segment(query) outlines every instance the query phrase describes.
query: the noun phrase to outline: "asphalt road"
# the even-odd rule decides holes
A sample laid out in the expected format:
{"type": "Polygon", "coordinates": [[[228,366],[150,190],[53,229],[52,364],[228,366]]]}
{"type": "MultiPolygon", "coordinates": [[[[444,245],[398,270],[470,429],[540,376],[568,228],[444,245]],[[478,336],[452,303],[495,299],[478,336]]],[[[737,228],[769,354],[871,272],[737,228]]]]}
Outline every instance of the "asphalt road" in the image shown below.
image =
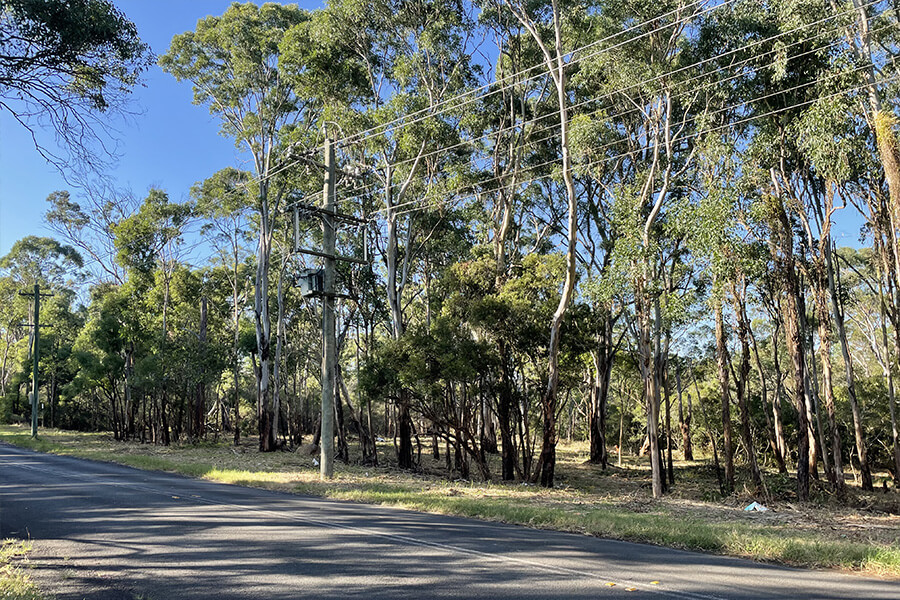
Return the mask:
{"type": "Polygon", "coordinates": [[[59,456],[44,455],[0,444],[0,536],[33,539],[30,573],[60,600],[71,598],[165,600],[186,599],[391,598],[488,598],[492,599],[569,598],[671,598],[681,600],[835,598],[900,600],[900,583],[826,572],[788,569],[728,558],[555,532],[244,488],[59,456]]]}

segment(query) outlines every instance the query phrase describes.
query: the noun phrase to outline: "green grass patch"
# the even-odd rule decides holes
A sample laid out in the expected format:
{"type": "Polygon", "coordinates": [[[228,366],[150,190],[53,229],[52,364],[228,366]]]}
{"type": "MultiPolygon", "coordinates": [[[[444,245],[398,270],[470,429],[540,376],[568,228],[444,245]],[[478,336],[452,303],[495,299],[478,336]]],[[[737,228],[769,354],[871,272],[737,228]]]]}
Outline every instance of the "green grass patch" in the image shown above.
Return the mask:
{"type": "Polygon", "coordinates": [[[44,597],[26,574],[22,572],[18,565],[25,557],[31,548],[30,544],[19,540],[7,539],[0,542],[0,599],[7,600],[43,600],[44,597]]]}
{"type": "MultiPolygon", "coordinates": [[[[843,532],[803,522],[802,518],[782,520],[750,517],[740,510],[741,500],[728,504],[702,501],[703,482],[694,482],[704,470],[692,463],[685,466],[683,490],[696,489],[686,508],[675,501],[652,501],[640,487],[641,467],[600,476],[589,470],[577,456],[566,461],[567,479],[573,485],[551,491],[523,485],[453,481],[381,468],[340,465],[334,480],[321,481],[311,457],[288,453],[259,454],[254,451],[210,444],[164,448],[148,445],[117,443],[102,435],[51,431],[34,441],[21,427],[0,426],[0,440],[41,451],[114,462],[142,469],[172,472],[219,482],[466,517],[728,555],[804,567],[845,569],[868,574],[900,578],[900,528],[889,530],[886,539],[844,539],[843,532]]],[[[890,522],[900,526],[900,518],[890,522]]]]}

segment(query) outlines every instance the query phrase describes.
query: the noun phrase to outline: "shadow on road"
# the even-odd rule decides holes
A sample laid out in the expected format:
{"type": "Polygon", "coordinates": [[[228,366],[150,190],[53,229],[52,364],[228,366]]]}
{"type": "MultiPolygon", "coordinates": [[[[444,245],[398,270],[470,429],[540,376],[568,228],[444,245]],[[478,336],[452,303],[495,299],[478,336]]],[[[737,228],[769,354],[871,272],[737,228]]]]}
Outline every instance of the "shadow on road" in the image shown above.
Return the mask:
{"type": "Polygon", "coordinates": [[[434,515],[241,488],[62,457],[38,455],[0,446],[0,535],[34,539],[33,574],[60,598],[224,599],[233,598],[618,598],[680,598],[688,600],[771,598],[867,598],[896,600],[900,595],[900,585],[821,572],[784,569],[729,558],[434,515]]]}

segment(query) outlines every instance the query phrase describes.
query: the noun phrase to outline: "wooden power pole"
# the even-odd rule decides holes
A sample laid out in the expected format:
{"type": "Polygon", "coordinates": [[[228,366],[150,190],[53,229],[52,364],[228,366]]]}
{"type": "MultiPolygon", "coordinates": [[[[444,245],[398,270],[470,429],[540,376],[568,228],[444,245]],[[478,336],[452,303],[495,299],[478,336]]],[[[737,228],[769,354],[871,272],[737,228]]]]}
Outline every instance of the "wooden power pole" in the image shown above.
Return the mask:
{"type": "Polygon", "coordinates": [[[334,142],[326,136],[324,147],[325,153],[325,164],[305,159],[308,164],[324,169],[324,178],[322,206],[313,206],[301,200],[294,202],[289,206],[293,211],[295,243],[294,252],[322,258],[324,262],[322,270],[311,270],[302,274],[304,281],[303,297],[321,297],[323,303],[322,326],[323,349],[321,382],[320,477],[327,480],[333,477],[336,363],[335,312],[335,298],[348,296],[336,292],[335,266],[337,261],[365,264],[369,261],[336,254],[336,229],[338,222],[365,226],[367,221],[336,211],[336,178],[339,172],[336,166],[334,142]],[[322,251],[299,248],[301,214],[321,218],[324,237],[322,251]]]}

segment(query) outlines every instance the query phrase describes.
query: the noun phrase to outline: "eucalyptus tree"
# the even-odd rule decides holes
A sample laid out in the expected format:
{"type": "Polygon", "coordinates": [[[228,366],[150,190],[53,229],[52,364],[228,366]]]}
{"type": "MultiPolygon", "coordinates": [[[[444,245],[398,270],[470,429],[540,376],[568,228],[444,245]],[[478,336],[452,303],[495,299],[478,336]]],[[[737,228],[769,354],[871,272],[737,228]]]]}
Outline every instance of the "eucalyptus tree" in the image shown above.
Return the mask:
{"type": "Polygon", "coordinates": [[[240,439],[240,330],[240,322],[250,281],[247,260],[251,256],[246,246],[250,241],[249,213],[252,207],[249,191],[246,185],[250,178],[248,173],[232,168],[226,168],[193,187],[191,193],[196,205],[196,214],[205,220],[201,233],[205,233],[216,249],[216,257],[224,266],[223,273],[231,290],[231,322],[233,338],[232,354],[233,396],[233,424],[234,444],[238,446],[240,439]]]}
{"type": "MultiPolygon", "coordinates": [[[[3,299],[0,315],[0,332],[2,332],[3,356],[0,362],[0,395],[5,396],[11,377],[18,367],[15,363],[17,350],[28,337],[28,355],[33,351],[32,345],[35,337],[26,324],[32,320],[33,307],[22,293],[30,294],[35,285],[39,285],[44,293],[51,293],[56,295],[45,315],[44,324],[53,326],[41,336],[41,348],[54,348],[53,352],[45,353],[39,370],[45,373],[49,365],[54,375],[58,372],[56,359],[61,354],[54,349],[60,345],[71,345],[72,337],[65,326],[67,322],[66,316],[75,294],[83,281],[84,262],[80,253],[74,248],[52,238],[29,235],[15,242],[9,252],[0,259],[0,293],[3,299]]],[[[49,390],[51,406],[56,406],[58,388],[53,387],[49,390]]],[[[27,373],[31,370],[26,366],[21,372],[27,373]]]]}
{"type": "MultiPolygon", "coordinates": [[[[693,247],[700,269],[711,274],[712,286],[709,300],[715,319],[716,364],[721,400],[721,415],[725,469],[724,488],[733,492],[735,485],[734,446],[732,439],[732,377],[739,411],[740,437],[746,452],[753,486],[760,493],[763,489],[762,476],[754,445],[750,412],[750,380],[751,360],[755,361],[759,377],[764,411],[767,416],[767,391],[765,377],[748,311],[752,289],[759,284],[766,269],[765,247],[754,237],[754,231],[748,228],[747,212],[750,207],[740,176],[740,150],[742,143],[738,136],[723,134],[719,131],[721,125],[736,117],[727,107],[729,101],[735,99],[733,87],[717,85],[716,110],[711,111],[705,125],[709,132],[698,135],[697,188],[701,196],[692,214],[694,220],[688,243],[693,247]],[[728,341],[729,330],[734,332],[740,351],[738,367],[734,368],[728,341]],[[735,323],[726,323],[725,307],[730,303],[735,323]]],[[[701,46],[700,52],[718,52],[718,48],[707,49],[701,46]]]]}
{"type": "Polygon", "coordinates": [[[881,370],[891,427],[891,450],[894,479],[900,478],[900,424],[897,413],[897,400],[895,387],[894,358],[894,348],[887,331],[894,326],[889,315],[885,294],[885,282],[881,253],[877,248],[854,250],[850,248],[842,248],[835,256],[837,270],[846,272],[840,279],[843,294],[852,309],[848,314],[848,320],[862,336],[881,370]],[[876,313],[869,309],[876,302],[880,310],[876,313]]]}
{"type": "MultiPolygon", "coordinates": [[[[368,166],[363,196],[381,198],[377,210],[383,241],[379,248],[384,264],[390,335],[395,341],[401,338],[408,324],[409,289],[415,278],[418,254],[429,234],[418,224],[421,207],[439,203],[448,187],[441,184],[459,160],[460,153],[441,152],[439,148],[459,144],[458,124],[465,110],[450,98],[467,88],[472,80],[472,25],[465,4],[453,1],[392,3],[387,1],[335,0],[314,17],[311,29],[331,56],[340,56],[346,77],[357,85],[342,103],[335,102],[329,112],[346,134],[345,151],[349,158],[368,166]]],[[[397,397],[399,439],[397,460],[402,468],[413,467],[411,439],[412,421],[404,392],[397,397]]]]}
{"type": "MultiPolygon", "coordinates": [[[[884,2],[866,2],[862,0],[852,0],[852,6],[855,10],[854,21],[846,25],[844,31],[855,68],[852,72],[863,79],[866,102],[862,103],[864,117],[874,140],[890,199],[892,228],[895,233],[900,223],[900,153],[898,149],[896,128],[898,121],[896,104],[888,100],[896,97],[897,83],[896,76],[889,73],[900,51],[898,43],[897,30],[899,15],[884,2]]],[[[841,12],[844,7],[835,0],[830,0],[833,12],[841,12]]],[[[895,252],[895,261],[900,261],[899,255],[895,252]]]]}
{"type": "Polygon", "coordinates": [[[94,186],[84,190],[84,197],[76,202],[69,191],[55,191],[46,198],[50,206],[44,217],[45,221],[52,230],[74,247],[87,259],[86,271],[92,274],[91,283],[112,282],[119,284],[125,283],[126,275],[123,265],[116,260],[117,252],[113,230],[115,224],[133,214],[137,209],[139,201],[131,195],[107,188],[94,186]]]}
{"type": "MultiPolygon", "coordinates": [[[[833,96],[833,88],[815,84],[827,82],[837,83],[838,69],[834,60],[834,44],[829,44],[837,33],[827,7],[798,0],[775,7],[744,1],[721,13],[709,29],[704,41],[721,61],[714,64],[725,67],[738,56],[745,56],[746,74],[729,75],[722,86],[728,107],[719,111],[726,122],[736,122],[737,146],[743,150],[741,173],[744,200],[752,209],[745,211],[747,227],[768,244],[772,270],[782,294],[777,322],[783,324],[792,367],[794,403],[798,413],[798,496],[807,497],[810,462],[815,455],[809,436],[815,436],[814,414],[815,371],[808,366],[806,325],[801,275],[806,265],[806,249],[815,242],[809,226],[804,241],[794,234],[808,214],[805,210],[806,200],[819,192],[823,175],[818,173],[801,146],[807,137],[796,128],[818,99],[833,96]]],[[[831,219],[830,213],[819,219],[823,224],[831,219]]],[[[815,141],[821,144],[828,134],[824,134],[815,141]]],[[[829,149],[825,143],[819,151],[827,153],[829,149]]]]}
{"type": "MultiPolygon", "coordinates": [[[[138,315],[152,319],[155,310],[147,312],[142,309],[161,306],[161,320],[157,336],[159,356],[155,359],[160,366],[162,394],[160,398],[160,441],[167,446],[170,441],[167,404],[169,389],[168,385],[167,340],[169,335],[168,318],[170,303],[170,286],[173,275],[179,264],[178,249],[192,211],[191,204],[170,203],[166,192],[153,188],[135,213],[114,224],[111,228],[117,250],[117,261],[127,270],[127,283],[121,287],[121,292],[127,294],[138,315]],[[161,282],[162,297],[159,305],[146,303],[146,294],[161,282]]],[[[125,413],[129,413],[132,407],[130,378],[135,368],[134,344],[136,340],[132,339],[126,342],[126,360],[125,413]]]]}
{"type": "Polygon", "coordinates": [[[286,73],[281,60],[288,43],[291,52],[305,54],[311,43],[306,29],[310,16],[295,5],[235,3],[220,17],[211,16],[199,21],[195,30],[174,37],[167,53],[159,59],[161,67],[178,79],[193,83],[194,103],[208,106],[211,114],[220,119],[222,134],[233,138],[236,145],[250,155],[255,175],[253,186],[258,233],[256,260],[254,310],[259,366],[257,373],[257,406],[260,451],[273,451],[276,447],[275,418],[271,386],[272,335],[269,302],[270,260],[279,207],[289,190],[279,173],[296,164],[302,146],[314,146],[323,101],[312,85],[321,71],[286,73]]]}
{"type": "MultiPolygon", "coordinates": [[[[511,395],[509,441],[508,458],[513,477],[526,479],[532,475],[534,460],[531,407],[542,394],[546,373],[547,349],[546,338],[542,333],[558,302],[557,284],[564,269],[564,257],[559,254],[530,254],[523,257],[514,277],[508,277],[501,288],[496,287],[496,262],[490,247],[476,246],[470,259],[453,264],[444,272],[436,285],[443,300],[439,303],[434,325],[433,339],[422,339],[421,330],[417,333],[425,344],[440,348],[440,344],[467,346],[479,357],[468,365],[458,362],[449,365],[452,371],[471,370],[476,375],[469,378],[470,384],[487,385],[498,397],[507,392],[511,395]],[[461,332],[476,342],[475,347],[460,338],[461,332]],[[516,387],[506,390],[496,389],[512,381],[516,387]]],[[[484,452],[485,443],[474,430],[468,445],[476,452],[484,452]]],[[[439,407],[430,407],[430,414],[440,417],[437,422],[446,424],[450,421],[439,407]]],[[[461,417],[455,418],[457,434],[473,425],[476,420],[466,423],[461,417]]],[[[567,343],[562,350],[569,355],[574,353],[567,343]]],[[[427,379],[427,374],[417,376],[422,383],[427,379]]],[[[447,350],[452,354],[459,351],[447,350]]]]}
{"type": "Polygon", "coordinates": [[[7,276],[13,278],[23,289],[38,284],[46,288],[74,287],[81,283],[81,270],[85,264],[81,255],[73,246],[63,244],[52,238],[29,235],[16,241],[7,255],[0,258],[0,267],[7,276]]]}
{"type": "Polygon", "coordinates": [[[663,339],[665,317],[663,307],[671,279],[665,275],[680,252],[679,234],[671,228],[681,198],[687,197],[685,187],[689,179],[695,152],[689,135],[705,105],[701,88],[678,84],[688,77],[683,69],[677,76],[672,74],[690,55],[692,25],[702,8],[698,3],[674,1],[651,6],[639,2],[619,2],[604,6],[603,18],[598,21],[598,36],[612,35],[606,47],[600,46],[582,67],[586,72],[582,77],[592,77],[601,83],[604,103],[600,108],[608,111],[615,139],[600,149],[604,152],[594,160],[612,163],[615,174],[607,189],[612,198],[610,214],[619,233],[612,251],[614,269],[625,274],[635,305],[635,332],[640,371],[645,385],[645,403],[652,472],[654,497],[663,494],[663,473],[658,443],[659,414],[667,349],[663,339]],[[627,29],[625,41],[614,38],[627,29]]]}
{"type": "Polygon", "coordinates": [[[562,324],[575,293],[577,263],[576,252],[578,221],[578,209],[570,144],[569,88],[566,68],[572,48],[570,40],[566,40],[563,28],[565,17],[558,1],[534,3],[517,0],[503,0],[506,6],[519,21],[539,48],[542,66],[551,79],[556,93],[556,108],[558,112],[560,164],[567,200],[567,214],[565,232],[566,263],[565,278],[559,303],[550,323],[548,381],[542,400],[543,433],[541,453],[537,466],[540,484],[546,487],[553,487],[556,460],[558,387],[559,383],[559,352],[562,324]]]}
{"type": "Polygon", "coordinates": [[[762,131],[756,134],[749,157],[763,166],[755,174],[758,178],[756,183],[763,191],[754,208],[754,221],[760,227],[759,236],[767,241],[774,274],[781,293],[780,305],[781,321],[784,325],[786,348],[791,361],[792,391],[798,418],[797,432],[798,436],[797,469],[798,497],[806,499],[809,493],[810,442],[811,424],[808,417],[807,402],[810,393],[807,361],[801,312],[803,300],[800,284],[800,262],[803,257],[797,245],[794,226],[795,219],[791,209],[794,204],[790,191],[784,187],[783,171],[775,166],[765,168],[769,165],[785,165],[776,156],[771,156],[771,149],[775,148],[782,152],[786,141],[786,132],[781,129],[782,118],[775,118],[770,122],[760,124],[762,131]],[[772,129],[762,128],[770,125],[772,129]]]}
{"type": "MultiPolygon", "coordinates": [[[[854,203],[866,218],[869,232],[879,255],[886,301],[885,309],[894,327],[894,353],[900,352],[900,334],[898,328],[900,310],[896,290],[900,289],[900,256],[897,233],[900,226],[900,155],[897,148],[897,77],[892,72],[900,49],[897,36],[898,13],[882,2],[869,3],[853,0],[854,17],[843,29],[847,48],[847,76],[861,87],[858,100],[842,115],[845,119],[832,119],[843,125],[844,133],[851,130],[853,137],[841,136],[836,140],[844,145],[867,143],[852,156],[857,159],[854,169],[858,185],[842,186],[839,194],[854,203]],[[868,136],[859,135],[863,130],[868,132],[868,136]],[[869,160],[859,161],[860,156],[869,160]]],[[[855,392],[852,368],[848,365],[852,358],[846,351],[846,334],[844,330],[844,313],[835,292],[839,293],[833,272],[829,282],[832,289],[832,310],[844,360],[848,388],[855,392]]],[[[850,394],[854,418],[854,435],[859,456],[865,456],[865,436],[855,394],[850,394]]],[[[863,486],[871,487],[871,477],[866,477],[864,471],[863,486]]],[[[836,12],[846,7],[832,1],[832,8],[836,12]]]]}
{"type": "MultiPolygon", "coordinates": [[[[172,383],[172,389],[178,400],[177,405],[173,407],[173,429],[178,440],[185,433],[189,442],[198,442],[207,435],[210,427],[217,427],[219,414],[223,412],[218,401],[210,402],[211,392],[227,368],[229,339],[225,325],[229,312],[227,304],[222,301],[209,268],[193,268],[183,263],[173,271],[168,292],[170,305],[168,321],[169,333],[163,360],[158,362],[172,383]]],[[[150,294],[151,301],[159,304],[159,296],[167,294],[163,285],[158,284],[150,294]]]]}
{"type": "Polygon", "coordinates": [[[23,323],[28,313],[26,301],[19,294],[21,290],[17,282],[8,276],[2,276],[0,280],[0,332],[2,332],[2,344],[3,354],[0,360],[0,396],[5,397],[7,393],[11,377],[15,369],[11,368],[16,352],[16,348],[22,340],[26,339],[26,328],[23,323]]]}
{"type": "MultiPolygon", "coordinates": [[[[608,102],[611,88],[601,65],[588,60],[572,71],[571,148],[576,164],[573,175],[579,193],[580,213],[578,221],[582,250],[576,254],[586,277],[580,289],[591,305],[595,344],[590,353],[592,368],[588,425],[591,453],[590,461],[606,468],[608,461],[605,432],[610,384],[614,361],[628,328],[620,325],[627,306],[632,301],[627,282],[614,268],[613,253],[620,223],[614,218],[613,209],[616,185],[624,180],[625,161],[616,156],[622,139],[613,115],[614,107],[608,102]]],[[[580,45],[592,46],[591,41],[608,33],[604,25],[603,3],[599,3],[601,10],[600,14],[588,13],[569,25],[580,45]]]]}
{"type": "Polygon", "coordinates": [[[102,174],[104,152],[108,153],[109,114],[127,110],[126,102],[131,89],[140,83],[142,74],[152,63],[152,54],[148,45],[141,40],[134,24],[110,0],[70,0],[64,3],[39,0],[1,0],[0,5],[0,110],[8,111],[21,124],[29,130],[39,153],[57,168],[71,175],[71,170],[88,168],[95,174],[102,174]],[[64,154],[47,147],[36,131],[43,123],[50,123],[64,154]]]}
{"type": "MultiPolygon", "coordinates": [[[[129,285],[129,276],[127,264],[120,260],[121,240],[117,240],[116,226],[136,214],[140,205],[139,200],[130,194],[102,185],[94,185],[83,189],[83,197],[76,202],[68,191],[57,191],[50,194],[47,199],[50,207],[45,214],[45,220],[50,228],[87,258],[84,270],[88,274],[88,281],[94,286],[100,286],[105,300],[118,295],[129,296],[134,288],[129,285]]],[[[119,331],[128,338],[123,342],[124,362],[124,406],[133,406],[132,398],[135,360],[135,343],[139,337],[138,321],[141,314],[137,310],[125,314],[123,326],[119,331]]],[[[125,413],[114,413],[123,418],[114,421],[115,426],[125,423],[122,429],[116,429],[116,435],[134,434],[132,414],[128,416],[127,423],[123,420],[125,413]]],[[[76,352],[76,356],[87,357],[90,353],[76,352]]],[[[102,296],[91,294],[92,303],[102,296]]],[[[73,383],[79,384],[86,380],[82,378],[73,383]]],[[[132,242],[141,242],[136,236],[132,242]]]]}
{"type": "Polygon", "coordinates": [[[76,288],[66,286],[56,288],[53,296],[41,305],[41,317],[42,329],[46,324],[46,330],[42,331],[41,338],[42,349],[39,370],[43,375],[46,392],[46,406],[43,417],[45,426],[58,428],[66,420],[71,412],[69,407],[71,398],[64,391],[77,374],[77,362],[73,358],[73,348],[77,336],[84,324],[86,309],[77,304],[78,296],[76,288]]]}
{"type": "Polygon", "coordinates": [[[823,98],[817,100],[792,124],[800,142],[798,151],[806,161],[805,173],[795,187],[803,203],[797,214],[809,253],[805,270],[812,285],[820,348],[820,359],[831,446],[831,465],[826,461],[830,481],[839,493],[843,493],[843,476],[842,443],[837,421],[834,392],[834,376],[832,368],[832,344],[836,329],[844,362],[849,398],[854,417],[854,437],[862,457],[861,468],[865,487],[870,485],[861,415],[855,391],[855,384],[849,347],[837,289],[834,244],[831,232],[835,216],[848,207],[848,201],[860,194],[860,184],[865,185],[865,173],[870,170],[874,158],[866,146],[866,140],[857,133],[864,128],[855,100],[848,96],[829,97],[831,90],[826,88],[823,98]]]}
{"type": "Polygon", "coordinates": [[[126,359],[133,350],[128,348],[128,342],[134,338],[134,314],[127,295],[118,286],[108,283],[95,285],[91,290],[91,300],[85,325],[79,332],[73,348],[74,357],[78,364],[77,374],[69,387],[70,393],[89,397],[95,413],[92,423],[96,427],[106,427],[111,430],[115,440],[126,440],[134,431],[134,414],[125,400],[120,383],[126,376],[126,359]]]}
{"type": "MultiPolygon", "coordinates": [[[[533,218],[542,230],[550,227],[546,217],[542,189],[533,181],[549,174],[550,170],[541,166],[556,151],[555,144],[543,140],[546,129],[552,129],[556,115],[547,101],[553,94],[544,76],[532,76],[533,67],[542,63],[541,51],[516,17],[499,3],[484,3],[478,20],[499,50],[496,61],[484,75],[483,92],[468,116],[462,122],[476,149],[471,172],[466,178],[471,183],[474,200],[485,209],[475,214],[476,240],[492,248],[495,264],[493,286],[484,292],[498,295],[521,266],[522,257],[529,252],[528,220],[533,218]]],[[[522,474],[516,440],[516,400],[524,391],[515,378],[517,347],[507,336],[489,335],[496,346],[499,364],[495,384],[495,409],[500,438],[501,476],[502,480],[512,480],[522,474]]],[[[522,457],[523,462],[530,464],[528,457],[522,457]]],[[[537,242],[544,235],[535,235],[537,242]]]]}

